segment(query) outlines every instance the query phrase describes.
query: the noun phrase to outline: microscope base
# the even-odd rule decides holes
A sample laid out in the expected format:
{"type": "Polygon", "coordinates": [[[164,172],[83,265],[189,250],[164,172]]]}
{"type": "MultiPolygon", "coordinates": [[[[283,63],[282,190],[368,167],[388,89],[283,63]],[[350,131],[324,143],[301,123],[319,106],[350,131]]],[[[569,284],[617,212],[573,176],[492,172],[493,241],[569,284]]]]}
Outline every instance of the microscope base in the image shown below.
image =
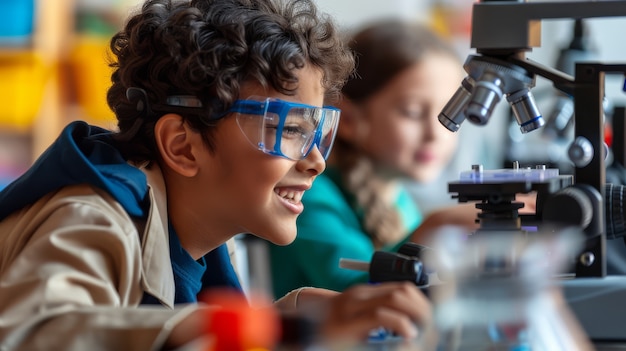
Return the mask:
{"type": "Polygon", "coordinates": [[[626,276],[607,276],[603,278],[576,278],[559,282],[569,306],[588,336],[593,341],[626,341],[626,331],[624,327],[626,320],[626,276]]]}

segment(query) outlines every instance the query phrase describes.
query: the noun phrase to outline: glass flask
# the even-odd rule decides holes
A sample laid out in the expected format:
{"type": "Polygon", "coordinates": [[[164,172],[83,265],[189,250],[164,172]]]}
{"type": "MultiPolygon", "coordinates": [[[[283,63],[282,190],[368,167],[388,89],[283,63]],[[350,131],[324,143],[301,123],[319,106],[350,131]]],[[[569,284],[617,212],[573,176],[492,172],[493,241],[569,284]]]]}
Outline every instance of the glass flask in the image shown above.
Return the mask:
{"type": "Polygon", "coordinates": [[[591,344],[564,301],[558,282],[562,279],[573,279],[573,274],[567,272],[573,265],[575,256],[582,247],[582,233],[575,228],[547,232],[499,231],[480,230],[468,236],[459,228],[444,228],[433,236],[432,250],[425,262],[435,268],[439,282],[431,282],[430,292],[434,305],[436,327],[439,333],[438,351],[556,351],[560,350],[575,351],[593,350],[591,344]]]}

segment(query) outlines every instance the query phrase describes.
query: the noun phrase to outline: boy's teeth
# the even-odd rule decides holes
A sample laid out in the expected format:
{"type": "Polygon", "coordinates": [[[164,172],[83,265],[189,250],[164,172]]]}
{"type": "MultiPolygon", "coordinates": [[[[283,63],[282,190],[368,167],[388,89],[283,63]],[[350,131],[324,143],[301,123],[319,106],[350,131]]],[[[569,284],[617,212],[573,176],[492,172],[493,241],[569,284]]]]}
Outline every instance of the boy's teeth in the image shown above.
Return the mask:
{"type": "Polygon", "coordinates": [[[302,197],[303,192],[299,191],[281,190],[276,190],[275,192],[280,196],[284,198],[293,202],[300,202],[302,197]]]}

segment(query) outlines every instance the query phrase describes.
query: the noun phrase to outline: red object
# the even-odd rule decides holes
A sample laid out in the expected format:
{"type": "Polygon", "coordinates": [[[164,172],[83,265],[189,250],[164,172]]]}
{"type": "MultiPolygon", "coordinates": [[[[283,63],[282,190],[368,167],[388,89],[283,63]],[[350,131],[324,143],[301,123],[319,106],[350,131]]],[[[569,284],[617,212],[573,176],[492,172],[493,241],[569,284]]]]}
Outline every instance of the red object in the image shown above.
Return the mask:
{"type": "Polygon", "coordinates": [[[610,147],[612,146],[613,136],[613,132],[612,127],[609,123],[605,123],[604,126],[604,142],[608,145],[606,146],[610,147]]]}
{"type": "Polygon", "coordinates": [[[238,292],[222,290],[205,292],[200,300],[210,305],[220,306],[208,313],[205,333],[214,337],[215,341],[207,351],[238,351],[266,349],[274,349],[278,342],[280,335],[280,319],[278,313],[271,304],[263,307],[251,307],[245,296],[238,292]]]}

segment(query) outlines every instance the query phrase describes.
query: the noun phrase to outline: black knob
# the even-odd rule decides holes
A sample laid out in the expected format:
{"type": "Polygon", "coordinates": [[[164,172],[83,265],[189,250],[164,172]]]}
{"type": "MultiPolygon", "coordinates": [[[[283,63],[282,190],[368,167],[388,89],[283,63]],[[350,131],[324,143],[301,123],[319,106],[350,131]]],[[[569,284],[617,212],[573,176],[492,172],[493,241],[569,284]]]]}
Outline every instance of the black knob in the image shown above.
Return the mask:
{"type": "Polygon", "coordinates": [[[626,225],[624,201],[625,201],[624,185],[615,185],[608,183],[605,186],[605,199],[606,235],[607,239],[613,239],[625,236],[626,234],[626,225]]]}
{"type": "Polygon", "coordinates": [[[550,196],[546,201],[543,212],[543,220],[545,221],[570,225],[578,226],[585,228],[590,224],[593,218],[593,205],[588,195],[582,189],[575,187],[567,187],[550,196]]]}

